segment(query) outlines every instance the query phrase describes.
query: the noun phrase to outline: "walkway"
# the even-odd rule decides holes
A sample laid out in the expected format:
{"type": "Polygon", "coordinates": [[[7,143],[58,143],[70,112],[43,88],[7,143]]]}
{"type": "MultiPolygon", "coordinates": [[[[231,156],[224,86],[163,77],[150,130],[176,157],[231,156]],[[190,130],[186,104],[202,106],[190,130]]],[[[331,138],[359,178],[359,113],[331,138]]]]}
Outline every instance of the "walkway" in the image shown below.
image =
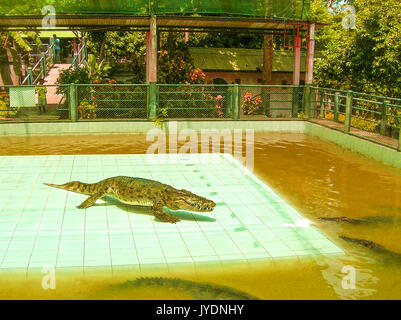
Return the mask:
{"type": "Polygon", "coordinates": [[[56,93],[57,89],[57,86],[56,86],[60,73],[64,70],[68,69],[71,65],[69,64],[56,64],[50,70],[48,75],[45,79],[44,85],[48,86],[47,89],[47,94],[46,96],[48,105],[58,105],[63,97],[64,96],[56,93]]]}

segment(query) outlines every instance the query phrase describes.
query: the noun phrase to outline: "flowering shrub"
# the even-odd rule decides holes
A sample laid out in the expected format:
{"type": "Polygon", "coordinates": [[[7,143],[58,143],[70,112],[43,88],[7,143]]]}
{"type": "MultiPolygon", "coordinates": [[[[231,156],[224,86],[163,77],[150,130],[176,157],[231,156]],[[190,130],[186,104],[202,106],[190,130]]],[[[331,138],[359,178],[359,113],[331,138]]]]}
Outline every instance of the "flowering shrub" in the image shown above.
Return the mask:
{"type": "Polygon", "coordinates": [[[96,108],[95,104],[90,104],[90,103],[86,101],[82,101],[80,105],[77,107],[80,114],[80,119],[95,119],[96,117],[96,112],[95,108],[96,108]]]}
{"type": "Polygon", "coordinates": [[[190,72],[190,79],[192,84],[204,84],[206,79],[206,75],[200,68],[196,68],[190,72]]]}
{"type": "MultiPolygon", "coordinates": [[[[365,131],[372,132],[376,132],[376,131],[378,127],[378,123],[373,122],[368,120],[361,119],[357,117],[352,116],[351,119],[351,126],[355,128],[358,128],[365,131]]],[[[328,113],[326,110],[325,115],[325,119],[330,120],[334,120],[334,113],[330,111],[328,113]]],[[[341,114],[338,114],[338,122],[343,123],[345,122],[345,115],[341,114]]]]}
{"type": "Polygon", "coordinates": [[[251,92],[247,92],[244,97],[243,100],[242,109],[244,113],[244,115],[249,115],[254,114],[260,111],[261,111],[262,103],[262,99],[259,97],[253,97],[253,95],[251,92]]]}
{"type": "Polygon", "coordinates": [[[9,98],[8,94],[0,94],[0,117],[11,118],[16,116],[20,109],[20,107],[16,108],[9,107],[9,98]]]}

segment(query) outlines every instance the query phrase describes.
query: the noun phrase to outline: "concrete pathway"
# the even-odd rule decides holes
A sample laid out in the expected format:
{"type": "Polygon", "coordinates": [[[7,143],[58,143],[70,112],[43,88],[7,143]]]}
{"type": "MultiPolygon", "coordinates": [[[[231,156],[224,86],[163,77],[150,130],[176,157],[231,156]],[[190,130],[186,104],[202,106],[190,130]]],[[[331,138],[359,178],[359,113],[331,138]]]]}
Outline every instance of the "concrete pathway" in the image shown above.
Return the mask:
{"type": "Polygon", "coordinates": [[[53,66],[48,75],[45,79],[44,85],[48,86],[47,89],[47,104],[56,104],[58,105],[63,97],[64,96],[56,93],[57,89],[57,81],[61,72],[67,69],[72,65],[68,64],[57,64],[53,66]]]}

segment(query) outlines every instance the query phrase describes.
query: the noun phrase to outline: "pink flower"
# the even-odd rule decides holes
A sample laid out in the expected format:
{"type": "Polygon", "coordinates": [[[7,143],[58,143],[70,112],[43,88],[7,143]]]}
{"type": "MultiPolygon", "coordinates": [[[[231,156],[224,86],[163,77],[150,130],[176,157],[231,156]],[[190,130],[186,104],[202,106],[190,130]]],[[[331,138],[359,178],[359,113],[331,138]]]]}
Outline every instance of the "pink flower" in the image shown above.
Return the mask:
{"type": "Polygon", "coordinates": [[[215,98],[219,100],[222,99],[224,98],[220,95],[219,95],[215,98]]]}

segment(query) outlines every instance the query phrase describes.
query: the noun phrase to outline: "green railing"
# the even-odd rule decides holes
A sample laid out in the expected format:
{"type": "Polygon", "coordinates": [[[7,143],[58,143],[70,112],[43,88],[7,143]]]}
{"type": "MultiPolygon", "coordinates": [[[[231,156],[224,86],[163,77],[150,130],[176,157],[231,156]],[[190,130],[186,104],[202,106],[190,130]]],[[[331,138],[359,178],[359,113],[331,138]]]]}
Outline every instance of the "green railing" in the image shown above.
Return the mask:
{"type": "Polygon", "coordinates": [[[307,120],[376,142],[401,151],[401,99],[371,95],[356,92],[308,86],[244,85],[205,85],[161,84],[152,83],[148,84],[75,84],[60,86],[4,86],[0,88],[0,116],[3,120],[19,122],[48,121],[97,121],[124,120],[133,121],[137,120],[160,121],[177,119],[196,120],[265,120],[270,119],[307,120]],[[45,106],[46,112],[41,112],[40,106],[45,106]],[[17,97],[26,99],[18,103],[17,97]],[[34,92],[26,88],[35,88],[34,92]],[[37,117],[38,111],[42,115],[37,117]]]}
{"type": "Polygon", "coordinates": [[[348,134],[354,135],[383,144],[392,148],[396,148],[401,152],[401,137],[400,133],[401,125],[401,99],[360,93],[356,92],[314,87],[310,87],[305,89],[310,91],[311,99],[308,105],[309,111],[308,118],[330,126],[335,129],[343,131],[348,134]]]}
{"type": "Polygon", "coordinates": [[[44,80],[48,72],[54,64],[55,58],[54,48],[54,44],[52,44],[47,51],[41,54],[41,57],[37,63],[32,67],[28,68],[27,75],[21,83],[21,85],[34,85],[40,81],[38,80],[44,80]]]}

